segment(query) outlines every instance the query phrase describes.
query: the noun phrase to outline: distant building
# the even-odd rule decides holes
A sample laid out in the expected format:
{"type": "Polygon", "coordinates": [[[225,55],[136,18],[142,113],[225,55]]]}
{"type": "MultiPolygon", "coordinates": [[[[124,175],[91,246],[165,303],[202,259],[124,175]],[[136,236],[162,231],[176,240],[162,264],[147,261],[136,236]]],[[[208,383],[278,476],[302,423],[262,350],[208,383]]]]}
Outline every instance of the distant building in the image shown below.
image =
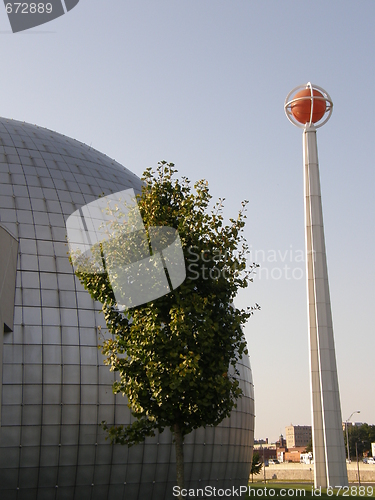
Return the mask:
{"type": "Polygon", "coordinates": [[[277,459],[280,463],[285,462],[292,462],[299,463],[302,454],[304,454],[307,446],[310,442],[312,437],[312,431],[311,426],[292,426],[286,427],[286,440],[281,433],[279,440],[272,444],[268,442],[268,438],[256,440],[254,442],[254,451],[258,452],[260,457],[260,462],[264,462],[267,463],[269,459],[277,459]]]}
{"type": "Polygon", "coordinates": [[[290,426],[286,427],[286,445],[288,449],[294,448],[305,447],[307,446],[312,438],[312,426],[295,426],[291,424],[290,426]]]}
{"type": "Polygon", "coordinates": [[[344,432],[346,429],[346,424],[350,429],[352,426],[359,427],[365,424],[362,422],[353,422],[347,421],[349,422],[342,422],[342,428],[344,432]]]}
{"type": "Polygon", "coordinates": [[[264,445],[258,444],[254,446],[254,452],[256,452],[259,454],[260,460],[261,463],[265,463],[267,464],[269,459],[276,459],[277,457],[276,445],[274,444],[268,444],[264,445]]]}
{"type": "Polygon", "coordinates": [[[262,463],[268,464],[269,459],[275,459],[277,458],[276,449],[276,445],[274,444],[269,443],[268,437],[264,439],[259,439],[254,441],[254,452],[258,452],[260,461],[262,463]]]}
{"type": "Polygon", "coordinates": [[[267,444],[268,446],[268,438],[264,439],[254,440],[254,444],[261,445],[265,445],[267,444]]]}
{"type": "Polygon", "coordinates": [[[287,444],[286,446],[286,441],[283,436],[282,434],[281,434],[278,441],[276,441],[276,444],[277,448],[286,448],[287,444]]]}
{"type": "Polygon", "coordinates": [[[309,453],[301,453],[300,456],[300,463],[308,464],[308,465],[312,463],[313,461],[313,456],[311,452],[307,452],[309,453]]]}
{"type": "Polygon", "coordinates": [[[284,438],[282,434],[281,434],[278,441],[276,441],[277,458],[280,462],[281,463],[285,461],[285,454],[287,450],[286,444],[286,440],[284,438]]]}
{"type": "Polygon", "coordinates": [[[295,447],[297,448],[293,448],[289,449],[285,452],[284,459],[285,462],[289,462],[300,463],[301,455],[303,455],[305,451],[306,447],[295,447]]]}

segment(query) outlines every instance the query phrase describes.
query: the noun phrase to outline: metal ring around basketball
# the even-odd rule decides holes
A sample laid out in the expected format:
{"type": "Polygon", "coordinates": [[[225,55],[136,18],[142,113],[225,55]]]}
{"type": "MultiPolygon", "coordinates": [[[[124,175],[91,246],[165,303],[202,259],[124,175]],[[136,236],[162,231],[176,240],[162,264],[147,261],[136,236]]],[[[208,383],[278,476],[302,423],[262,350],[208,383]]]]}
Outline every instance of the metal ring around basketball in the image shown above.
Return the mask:
{"type": "Polygon", "coordinates": [[[325,124],[328,121],[332,114],[333,108],[333,102],[331,98],[328,93],[321,87],[317,85],[312,84],[309,82],[306,84],[297,86],[288,94],[285,100],[284,109],[287,117],[292,124],[300,128],[308,128],[313,127],[318,128],[325,124]],[[326,110],[322,119],[317,122],[317,124],[312,122],[313,110],[313,104],[311,107],[310,118],[309,122],[303,124],[297,121],[293,114],[291,110],[291,105],[296,102],[300,100],[306,100],[311,99],[312,103],[316,100],[325,100],[326,104],[326,110]],[[311,96],[301,97],[296,99],[290,98],[298,92],[306,89],[310,89],[311,96]],[[318,91],[324,96],[322,97],[313,95],[314,90],[318,91]]]}

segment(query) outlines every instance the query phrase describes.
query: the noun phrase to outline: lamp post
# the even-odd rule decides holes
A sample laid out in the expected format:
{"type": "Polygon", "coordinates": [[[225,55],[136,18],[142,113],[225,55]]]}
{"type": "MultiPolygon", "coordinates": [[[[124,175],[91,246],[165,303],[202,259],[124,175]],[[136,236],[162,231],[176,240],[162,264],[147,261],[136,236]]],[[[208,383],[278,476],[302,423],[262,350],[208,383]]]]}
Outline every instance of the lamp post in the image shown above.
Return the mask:
{"type": "Polygon", "coordinates": [[[361,486],[360,479],[359,463],[358,454],[358,442],[356,442],[356,457],[357,465],[358,481],[358,486],[361,486]]]}
{"type": "Polygon", "coordinates": [[[261,446],[261,447],[263,451],[263,464],[264,478],[264,482],[266,485],[266,478],[265,463],[265,451],[264,447],[261,446]]]}
{"type": "Polygon", "coordinates": [[[360,411],[354,411],[348,418],[345,422],[346,434],[347,445],[347,449],[348,463],[350,463],[350,453],[349,446],[348,429],[348,423],[353,415],[357,413],[358,413],[359,415],[360,411]]]}

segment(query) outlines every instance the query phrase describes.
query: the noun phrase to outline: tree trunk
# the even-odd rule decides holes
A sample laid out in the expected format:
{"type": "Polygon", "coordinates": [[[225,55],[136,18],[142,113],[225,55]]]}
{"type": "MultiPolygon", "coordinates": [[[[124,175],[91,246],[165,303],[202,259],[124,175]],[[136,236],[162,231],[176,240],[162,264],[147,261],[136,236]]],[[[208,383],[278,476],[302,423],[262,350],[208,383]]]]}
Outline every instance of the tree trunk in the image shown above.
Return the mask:
{"type": "MultiPolygon", "coordinates": [[[[173,432],[175,441],[176,461],[176,475],[177,485],[181,491],[184,487],[184,466],[183,443],[183,438],[180,426],[176,423],[173,427],[173,432]]],[[[182,496],[181,493],[178,497],[179,500],[182,500],[182,496]]]]}

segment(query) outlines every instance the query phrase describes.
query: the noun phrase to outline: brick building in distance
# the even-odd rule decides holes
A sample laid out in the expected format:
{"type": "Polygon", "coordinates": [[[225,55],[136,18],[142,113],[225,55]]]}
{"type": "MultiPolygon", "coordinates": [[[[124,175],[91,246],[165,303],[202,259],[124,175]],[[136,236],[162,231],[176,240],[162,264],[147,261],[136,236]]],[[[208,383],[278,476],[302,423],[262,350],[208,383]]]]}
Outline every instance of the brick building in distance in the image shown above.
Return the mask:
{"type": "Polygon", "coordinates": [[[311,443],[312,437],[312,430],[311,426],[293,426],[292,424],[286,428],[286,438],[280,435],[279,440],[272,444],[268,442],[268,438],[254,441],[254,451],[258,452],[260,457],[260,461],[267,464],[270,459],[276,459],[282,462],[291,462],[300,463],[301,453],[305,453],[307,446],[311,443]]]}
{"type": "Polygon", "coordinates": [[[305,447],[309,444],[312,438],[312,426],[296,426],[292,425],[286,427],[286,445],[288,449],[294,448],[305,447]]]}

